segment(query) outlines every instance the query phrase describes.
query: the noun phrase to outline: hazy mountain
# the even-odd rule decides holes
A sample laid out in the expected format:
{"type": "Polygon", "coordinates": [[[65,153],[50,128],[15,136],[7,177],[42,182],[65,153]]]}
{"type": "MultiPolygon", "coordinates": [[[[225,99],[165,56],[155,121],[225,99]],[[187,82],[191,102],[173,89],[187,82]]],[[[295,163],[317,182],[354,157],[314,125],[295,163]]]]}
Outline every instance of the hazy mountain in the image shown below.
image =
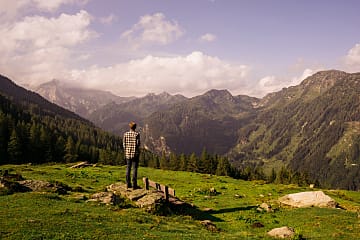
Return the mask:
{"type": "Polygon", "coordinates": [[[38,114],[42,113],[51,115],[56,116],[54,115],[59,115],[65,117],[76,119],[88,122],[88,121],[84,119],[70,111],[51,103],[37,93],[28,90],[15,84],[14,82],[4,76],[0,75],[0,94],[1,94],[17,104],[22,105],[27,108],[31,111],[39,111],[38,114]]]}
{"type": "Polygon", "coordinates": [[[90,121],[86,120],[72,112],[54,104],[49,102],[38,94],[18,86],[8,78],[0,75],[0,164],[15,163],[28,163],[63,162],[86,161],[107,163],[110,164],[119,163],[123,161],[120,138],[105,132],[93,125],[90,121]]]}
{"type": "Polygon", "coordinates": [[[251,119],[255,111],[253,105],[256,105],[259,100],[248,96],[233,96],[226,90],[212,90],[202,95],[197,96],[182,102],[174,105],[166,110],[155,112],[144,120],[144,125],[143,134],[146,146],[150,149],[157,152],[166,151],[173,151],[179,153],[200,153],[205,147],[208,152],[222,154],[230,150],[236,143],[238,137],[237,130],[251,119]]]}
{"type": "Polygon", "coordinates": [[[142,126],[145,118],[151,114],[157,111],[163,111],[169,108],[174,104],[182,102],[188,98],[181,95],[171,95],[165,92],[156,95],[152,93],[140,98],[137,98],[133,100],[118,104],[113,102],[97,110],[90,114],[89,119],[102,128],[115,133],[121,134],[128,129],[128,124],[130,120],[137,122],[140,127],[142,126]]]}
{"type": "Polygon", "coordinates": [[[91,113],[107,104],[114,102],[115,103],[121,103],[135,99],[132,97],[120,97],[113,94],[111,92],[91,89],[79,88],[72,87],[67,85],[63,83],[58,80],[52,80],[52,81],[42,84],[33,90],[38,93],[50,101],[56,104],[74,112],[84,117],[88,117],[91,113]]]}
{"type": "Polygon", "coordinates": [[[343,187],[359,190],[360,183],[360,73],[349,74],[344,72],[331,70],[319,72],[304,80],[300,85],[284,89],[276,93],[269,94],[260,101],[257,115],[250,123],[239,130],[238,144],[228,153],[235,165],[260,165],[266,169],[277,168],[285,164],[296,171],[307,172],[312,179],[319,182],[324,186],[343,187]]]}

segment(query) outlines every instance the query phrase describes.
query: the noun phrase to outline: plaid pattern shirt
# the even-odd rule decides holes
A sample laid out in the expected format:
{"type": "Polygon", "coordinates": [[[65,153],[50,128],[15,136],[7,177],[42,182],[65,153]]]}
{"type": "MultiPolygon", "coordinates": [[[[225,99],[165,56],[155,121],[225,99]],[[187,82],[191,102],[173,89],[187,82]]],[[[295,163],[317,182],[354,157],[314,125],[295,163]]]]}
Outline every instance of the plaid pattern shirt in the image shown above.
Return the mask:
{"type": "Polygon", "coordinates": [[[127,132],[126,132],[123,137],[123,145],[126,159],[131,159],[139,155],[140,151],[139,152],[140,142],[140,135],[139,133],[132,130],[131,130],[127,132]]]}

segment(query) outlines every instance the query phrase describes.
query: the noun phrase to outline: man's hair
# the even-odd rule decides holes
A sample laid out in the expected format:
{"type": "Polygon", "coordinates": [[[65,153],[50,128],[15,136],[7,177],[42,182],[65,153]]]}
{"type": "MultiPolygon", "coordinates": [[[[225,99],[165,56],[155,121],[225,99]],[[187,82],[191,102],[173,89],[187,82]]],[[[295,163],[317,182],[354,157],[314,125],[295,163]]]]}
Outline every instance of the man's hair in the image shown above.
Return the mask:
{"type": "Polygon", "coordinates": [[[136,124],[136,123],[132,121],[129,123],[129,127],[133,130],[135,130],[137,125],[136,124]]]}

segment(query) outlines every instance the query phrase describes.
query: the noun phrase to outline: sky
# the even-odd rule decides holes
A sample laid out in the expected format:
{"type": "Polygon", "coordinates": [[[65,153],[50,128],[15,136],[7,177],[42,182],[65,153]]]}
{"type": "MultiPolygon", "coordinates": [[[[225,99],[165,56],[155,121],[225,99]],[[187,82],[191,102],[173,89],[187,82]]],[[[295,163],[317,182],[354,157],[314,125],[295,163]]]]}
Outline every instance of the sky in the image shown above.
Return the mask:
{"type": "Polygon", "coordinates": [[[305,78],[321,70],[335,69],[350,72],[360,72],[360,1],[354,0],[176,0],[0,0],[0,74],[5,75],[20,85],[31,87],[56,79],[75,86],[110,91],[120,96],[143,96],[149,93],[160,93],[165,91],[171,94],[181,94],[188,97],[202,94],[211,89],[227,89],[234,95],[244,94],[249,96],[262,97],[269,93],[298,84],[305,78]]]}

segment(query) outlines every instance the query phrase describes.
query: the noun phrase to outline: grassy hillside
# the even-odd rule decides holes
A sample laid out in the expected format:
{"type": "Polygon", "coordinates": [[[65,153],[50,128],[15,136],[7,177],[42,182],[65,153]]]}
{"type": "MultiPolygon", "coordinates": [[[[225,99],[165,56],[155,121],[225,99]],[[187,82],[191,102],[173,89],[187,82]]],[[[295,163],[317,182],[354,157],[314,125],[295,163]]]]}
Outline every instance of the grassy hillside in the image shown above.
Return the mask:
{"type": "Polygon", "coordinates": [[[134,207],[129,202],[125,201],[118,206],[106,206],[84,201],[93,193],[103,191],[107,185],[125,179],[125,168],[113,166],[100,166],[81,169],[70,169],[68,165],[3,165],[0,170],[8,170],[13,173],[17,172],[27,179],[44,180],[52,182],[60,182],[69,186],[74,190],[66,195],[60,195],[53,193],[39,193],[31,192],[0,196],[0,239],[7,239],[171,239],[268,239],[266,232],[273,228],[287,225],[294,228],[297,233],[297,238],[310,239],[360,239],[359,213],[360,209],[360,192],[354,192],[342,190],[326,190],[325,192],[337,201],[345,209],[326,209],[314,208],[298,209],[280,208],[276,202],[279,197],[289,193],[298,192],[311,189],[301,188],[294,185],[272,185],[257,181],[250,182],[223,177],[185,172],[177,172],[145,168],[139,168],[139,179],[146,176],[155,181],[168,185],[176,190],[177,196],[184,201],[194,204],[198,209],[188,216],[184,215],[156,216],[134,207]],[[199,220],[209,219],[222,231],[210,232],[201,225],[199,220]],[[271,213],[259,212],[255,209],[263,202],[270,203],[276,211],[271,213]],[[210,194],[211,187],[215,189],[217,194],[210,194]],[[261,223],[265,227],[255,227],[257,222],[261,223]],[[212,211],[203,211],[210,207],[212,211]]]}

